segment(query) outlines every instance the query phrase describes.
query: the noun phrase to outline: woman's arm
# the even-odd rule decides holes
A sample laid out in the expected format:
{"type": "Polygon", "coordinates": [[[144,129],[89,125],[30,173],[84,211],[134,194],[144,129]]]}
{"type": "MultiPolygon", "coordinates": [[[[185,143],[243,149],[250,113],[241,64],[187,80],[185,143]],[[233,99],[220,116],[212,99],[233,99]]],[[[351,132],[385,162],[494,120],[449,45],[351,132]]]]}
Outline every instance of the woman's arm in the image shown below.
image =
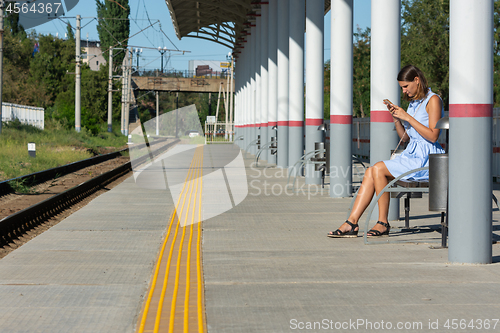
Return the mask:
{"type": "Polygon", "coordinates": [[[393,117],[393,118],[398,136],[403,139],[402,140],[403,142],[407,142],[409,140],[409,136],[408,135],[405,131],[405,129],[403,125],[399,119],[393,117]],[[404,134],[404,138],[403,136],[404,134]]]}
{"type": "Polygon", "coordinates": [[[429,116],[429,127],[426,127],[411,116],[403,109],[397,106],[393,106],[389,109],[394,118],[399,119],[403,121],[407,121],[420,135],[426,139],[431,142],[436,142],[439,136],[439,129],[434,128],[437,122],[441,117],[442,103],[440,98],[436,94],[430,98],[430,99],[426,107],[426,110],[429,116]]]}
{"type": "Polygon", "coordinates": [[[403,125],[399,119],[395,117],[392,111],[392,109],[394,105],[392,104],[386,103],[384,99],[384,104],[386,105],[388,109],[391,113],[393,117],[393,119],[398,136],[401,138],[403,142],[407,142],[409,140],[409,136],[408,135],[405,131],[405,129],[403,125]]]}

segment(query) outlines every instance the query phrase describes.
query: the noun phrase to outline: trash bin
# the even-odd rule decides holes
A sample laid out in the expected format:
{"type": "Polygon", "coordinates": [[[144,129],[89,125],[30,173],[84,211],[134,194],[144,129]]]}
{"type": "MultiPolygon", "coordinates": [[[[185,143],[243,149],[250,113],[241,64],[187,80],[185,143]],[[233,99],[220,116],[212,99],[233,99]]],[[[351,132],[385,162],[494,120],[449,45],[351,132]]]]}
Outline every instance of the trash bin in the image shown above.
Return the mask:
{"type": "MultiPolygon", "coordinates": [[[[325,152],[316,152],[316,153],[313,159],[311,159],[317,162],[322,162],[324,161],[326,165],[326,156],[325,152]]],[[[314,145],[315,145],[315,149],[316,151],[324,149],[324,142],[315,142],[314,145]]],[[[323,164],[316,163],[315,166],[315,171],[320,171],[323,164]]]]}
{"type": "Polygon", "coordinates": [[[448,193],[448,160],[448,154],[429,154],[429,211],[447,211],[448,193]]]}

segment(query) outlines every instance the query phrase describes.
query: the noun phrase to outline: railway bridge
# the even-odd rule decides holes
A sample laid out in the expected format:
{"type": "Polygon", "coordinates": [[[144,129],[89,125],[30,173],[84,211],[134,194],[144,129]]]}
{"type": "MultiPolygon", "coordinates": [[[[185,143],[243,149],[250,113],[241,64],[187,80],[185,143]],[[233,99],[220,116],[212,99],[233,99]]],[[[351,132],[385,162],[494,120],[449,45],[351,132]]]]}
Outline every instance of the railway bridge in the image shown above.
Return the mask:
{"type": "Polygon", "coordinates": [[[215,78],[209,77],[167,77],[157,76],[159,77],[132,76],[133,85],[139,90],[168,91],[185,92],[214,93],[218,93],[221,86],[225,87],[228,83],[228,79],[219,77],[215,78]]]}

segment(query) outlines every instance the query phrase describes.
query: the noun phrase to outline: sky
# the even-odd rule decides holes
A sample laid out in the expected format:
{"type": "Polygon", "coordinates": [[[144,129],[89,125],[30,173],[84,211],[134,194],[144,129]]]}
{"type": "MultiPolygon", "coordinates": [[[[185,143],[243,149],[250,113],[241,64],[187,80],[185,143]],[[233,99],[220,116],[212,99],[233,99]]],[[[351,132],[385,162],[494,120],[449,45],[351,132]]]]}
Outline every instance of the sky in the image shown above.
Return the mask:
{"type": "MultiPolygon", "coordinates": [[[[164,56],[164,69],[187,70],[190,60],[200,60],[225,61],[230,49],[217,43],[196,38],[185,37],[180,40],[176,37],[174,29],[165,0],[130,0],[130,32],[131,36],[146,28],[152,23],[159,22],[129,40],[129,46],[142,49],[139,60],[140,69],[153,69],[161,67],[161,56],[157,48],[160,46],[172,50],[190,51],[185,53],[179,52],[171,52],[167,63],[168,52],[164,56]]],[[[87,39],[93,41],[100,40],[96,28],[97,23],[96,18],[97,14],[95,0],[80,0],[76,6],[61,19],[67,21],[76,28],[76,15],[80,15],[82,19],[81,44],[83,48],[87,39]]],[[[363,29],[370,26],[370,0],[354,0],[354,32],[357,26],[363,29]]],[[[33,28],[37,33],[57,35],[63,39],[66,32],[66,24],[60,20],[55,20],[33,28]]],[[[330,11],[325,17],[325,61],[330,59],[330,11]]],[[[137,59],[134,55],[134,65],[137,59]]]]}

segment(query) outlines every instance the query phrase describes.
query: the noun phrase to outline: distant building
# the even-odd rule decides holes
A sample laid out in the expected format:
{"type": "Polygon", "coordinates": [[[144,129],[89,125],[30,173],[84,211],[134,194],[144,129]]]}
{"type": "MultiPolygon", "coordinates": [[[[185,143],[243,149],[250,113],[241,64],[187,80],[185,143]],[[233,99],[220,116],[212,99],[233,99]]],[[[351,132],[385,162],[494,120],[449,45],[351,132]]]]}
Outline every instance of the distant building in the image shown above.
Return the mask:
{"type": "Polygon", "coordinates": [[[188,70],[192,73],[196,73],[193,75],[206,75],[210,74],[223,73],[227,71],[227,69],[225,68],[221,68],[221,62],[225,62],[223,61],[205,60],[190,60],[188,70]]]}
{"type": "Polygon", "coordinates": [[[210,75],[214,73],[214,71],[208,66],[210,65],[200,65],[196,67],[196,76],[201,76],[210,75]]]}
{"type": "Polygon", "coordinates": [[[81,46],[84,52],[88,56],[82,58],[84,64],[88,64],[92,71],[98,71],[101,65],[105,65],[107,60],[103,57],[99,41],[93,41],[81,40],[81,46]]]}

